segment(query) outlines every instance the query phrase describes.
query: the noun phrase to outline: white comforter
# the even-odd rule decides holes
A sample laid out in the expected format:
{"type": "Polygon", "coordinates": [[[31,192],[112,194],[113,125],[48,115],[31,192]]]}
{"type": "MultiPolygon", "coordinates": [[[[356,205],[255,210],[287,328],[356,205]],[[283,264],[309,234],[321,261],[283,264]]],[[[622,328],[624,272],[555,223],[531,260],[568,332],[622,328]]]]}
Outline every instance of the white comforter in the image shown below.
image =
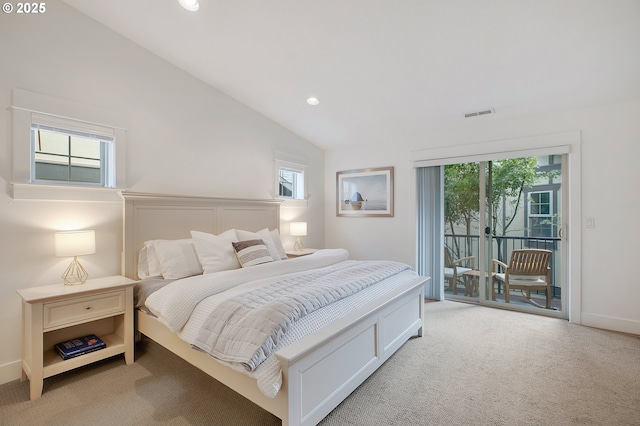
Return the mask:
{"type": "MultiPolygon", "coordinates": [[[[322,250],[312,255],[280,262],[274,262],[249,268],[202,275],[175,281],[150,296],[146,302],[147,307],[165,324],[191,345],[195,345],[202,326],[206,321],[211,311],[223,301],[252,289],[271,284],[280,280],[285,276],[298,274],[309,269],[320,268],[346,261],[348,254],[345,250],[322,250]]],[[[408,270],[386,279],[383,285],[372,286],[356,294],[318,310],[302,318],[290,329],[274,350],[275,351],[317,330],[335,319],[345,315],[357,307],[392,291],[416,275],[412,270],[408,270]]],[[[230,367],[256,378],[259,388],[266,396],[274,397],[280,388],[282,381],[280,365],[276,357],[272,355],[265,360],[254,372],[248,372],[240,366],[227,363],[230,367]]]]}
{"type": "Polygon", "coordinates": [[[331,265],[347,259],[349,253],[341,249],[319,251],[312,256],[301,257],[293,260],[266,263],[252,267],[193,276],[176,281],[149,296],[146,302],[147,307],[168,327],[174,332],[178,332],[186,323],[197,305],[204,299],[224,292],[224,298],[242,293],[254,288],[281,280],[283,275],[297,273],[311,269],[319,268],[331,265]]]}

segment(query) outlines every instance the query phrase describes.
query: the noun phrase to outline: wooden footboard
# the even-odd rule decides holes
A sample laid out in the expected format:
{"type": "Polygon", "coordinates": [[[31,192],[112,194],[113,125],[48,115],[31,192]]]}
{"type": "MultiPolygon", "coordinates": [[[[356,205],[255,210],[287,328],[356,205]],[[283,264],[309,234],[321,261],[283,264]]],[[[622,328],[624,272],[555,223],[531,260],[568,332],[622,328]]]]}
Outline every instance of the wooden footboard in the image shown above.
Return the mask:
{"type": "Polygon", "coordinates": [[[399,288],[384,301],[374,301],[276,353],[283,369],[283,387],[274,398],[268,398],[258,389],[255,379],[222,365],[203,352],[196,351],[153,317],[138,311],[137,316],[138,331],[170,350],[209,375],[281,419],[284,426],[315,425],[339,404],[369,376],[410,337],[422,335],[423,301],[423,285],[428,278],[418,278],[399,288]]]}
{"type": "Polygon", "coordinates": [[[382,304],[378,302],[372,303],[332,323],[331,327],[327,327],[275,353],[282,365],[284,382],[288,385],[288,413],[289,425],[315,425],[335,408],[401,346],[412,336],[421,336],[424,298],[423,293],[424,279],[417,279],[401,288],[382,304]]]}

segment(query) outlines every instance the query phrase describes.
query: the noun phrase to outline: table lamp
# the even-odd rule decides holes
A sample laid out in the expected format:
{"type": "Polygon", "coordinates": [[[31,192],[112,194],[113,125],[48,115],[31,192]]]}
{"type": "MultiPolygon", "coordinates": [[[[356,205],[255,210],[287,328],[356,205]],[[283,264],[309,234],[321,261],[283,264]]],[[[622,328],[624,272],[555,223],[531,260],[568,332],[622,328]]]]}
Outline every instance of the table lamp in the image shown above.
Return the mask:
{"type": "Polygon", "coordinates": [[[56,232],[55,237],[56,257],[73,257],[73,260],[62,276],[65,285],[69,285],[84,284],[88,278],[88,274],[79,262],[76,256],[86,255],[95,253],[95,232],[92,230],[84,230],[80,231],[74,231],[56,232]]]}
{"type": "Polygon", "coordinates": [[[301,251],[305,248],[302,242],[301,237],[307,235],[307,222],[290,222],[290,235],[297,237],[294,246],[294,250],[301,251]]]}

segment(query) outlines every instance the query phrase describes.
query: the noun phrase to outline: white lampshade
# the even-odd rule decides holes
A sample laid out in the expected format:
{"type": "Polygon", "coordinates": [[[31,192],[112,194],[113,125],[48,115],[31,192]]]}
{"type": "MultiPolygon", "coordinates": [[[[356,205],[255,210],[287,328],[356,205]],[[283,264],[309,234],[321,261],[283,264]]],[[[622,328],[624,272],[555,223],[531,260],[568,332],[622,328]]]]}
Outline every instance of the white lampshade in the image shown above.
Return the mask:
{"type": "Polygon", "coordinates": [[[307,222],[291,222],[290,225],[290,235],[295,236],[306,236],[307,234],[307,222]]]}
{"type": "Polygon", "coordinates": [[[55,237],[55,241],[56,257],[72,257],[96,253],[95,244],[95,232],[92,230],[82,230],[80,231],[74,231],[56,232],[55,237]]]}

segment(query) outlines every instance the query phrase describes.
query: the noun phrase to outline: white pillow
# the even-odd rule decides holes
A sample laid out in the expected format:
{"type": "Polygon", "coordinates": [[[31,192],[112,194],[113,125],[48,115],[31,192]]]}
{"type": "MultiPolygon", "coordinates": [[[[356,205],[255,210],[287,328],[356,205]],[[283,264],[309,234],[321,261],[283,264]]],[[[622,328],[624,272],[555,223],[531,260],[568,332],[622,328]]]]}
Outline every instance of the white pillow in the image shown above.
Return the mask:
{"type": "Polygon", "coordinates": [[[204,273],[195,249],[194,243],[192,239],[183,239],[181,240],[157,240],[154,244],[155,251],[159,261],[162,276],[166,279],[178,279],[204,273]]]}
{"type": "Polygon", "coordinates": [[[147,254],[148,253],[146,245],[143,245],[139,252],[138,257],[137,270],[137,274],[140,279],[144,279],[149,277],[149,272],[147,254]]]}
{"type": "Polygon", "coordinates": [[[160,264],[155,249],[155,242],[160,240],[150,240],[145,242],[140,250],[138,258],[138,278],[143,279],[149,277],[161,276],[160,264]]]}
{"type": "Polygon", "coordinates": [[[262,240],[267,249],[272,260],[280,260],[282,259],[274,242],[271,234],[269,230],[266,228],[256,232],[252,232],[241,230],[235,230],[239,241],[258,240],[262,240]]]}
{"type": "MultiPolygon", "coordinates": [[[[270,231],[270,232],[273,242],[276,248],[278,254],[281,260],[284,260],[288,258],[286,254],[286,252],[281,240],[278,229],[274,229],[270,231]]],[[[263,231],[258,231],[261,232],[263,231]]]]}
{"type": "Polygon", "coordinates": [[[224,232],[218,235],[197,231],[190,231],[193,239],[198,258],[205,274],[216,272],[241,268],[231,243],[238,241],[235,230],[231,229],[224,232]]]}
{"type": "Polygon", "coordinates": [[[268,250],[263,241],[259,239],[255,239],[253,240],[246,240],[232,243],[234,249],[239,262],[243,268],[257,265],[270,262],[274,260],[270,255],[268,250]]]}

